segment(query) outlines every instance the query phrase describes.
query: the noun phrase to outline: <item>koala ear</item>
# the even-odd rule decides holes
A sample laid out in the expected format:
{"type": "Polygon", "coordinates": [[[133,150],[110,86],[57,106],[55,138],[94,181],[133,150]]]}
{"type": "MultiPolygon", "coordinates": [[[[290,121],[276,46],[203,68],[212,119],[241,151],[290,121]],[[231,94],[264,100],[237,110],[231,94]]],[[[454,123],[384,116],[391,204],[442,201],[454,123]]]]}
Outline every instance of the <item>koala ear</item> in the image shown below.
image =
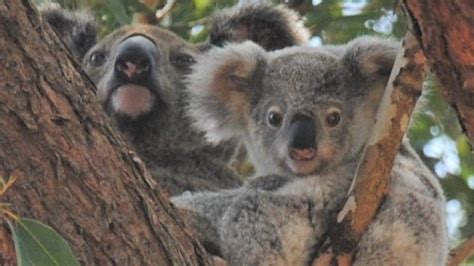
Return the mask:
{"type": "Polygon", "coordinates": [[[379,82],[386,83],[390,75],[397,53],[399,47],[399,43],[392,39],[386,39],[366,36],[357,38],[348,44],[343,57],[343,62],[349,70],[349,72],[355,77],[359,77],[370,82],[379,82]]]}
{"type": "Polygon", "coordinates": [[[265,63],[265,51],[259,46],[249,41],[243,43],[229,45],[224,48],[215,48],[197,58],[197,63],[193,65],[193,70],[188,79],[189,104],[187,110],[190,117],[194,120],[194,124],[196,128],[206,133],[206,138],[211,142],[216,144],[222,141],[228,140],[239,135],[245,129],[251,110],[251,105],[252,99],[256,97],[257,93],[252,91],[253,83],[256,79],[257,70],[262,68],[265,63]]]}
{"type": "Polygon", "coordinates": [[[364,145],[375,121],[376,113],[383,95],[398,51],[399,43],[391,39],[385,39],[373,37],[359,37],[350,42],[342,53],[342,62],[344,66],[344,71],[349,77],[348,82],[351,89],[350,93],[356,97],[352,97],[353,102],[352,106],[353,118],[353,122],[351,126],[350,132],[358,132],[353,136],[353,144],[352,151],[357,151],[364,145]]]}
{"type": "Polygon", "coordinates": [[[258,44],[268,51],[280,49],[285,47],[303,44],[307,43],[310,37],[308,29],[304,26],[300,16],[294,11],[282,5],[278,6],[262,5],[251,5],[247,4],[220,11],[211,19],[210,26],[210,44],[222,47],[225,43],[232,42],[242,42],[246,40],[250,40],[258,44]]]}
{"type": "Polygon", "coordinates": [[[93,16],[88,12],[83,10],[73,12],[66,10],[54,5],[46,5],[39,8],[41,17],[47,21],[53,28],[56,32],[59,38],[63,40],[76,59],[80,62],[89,49],[96,44],[97,27],[93,16]]]}

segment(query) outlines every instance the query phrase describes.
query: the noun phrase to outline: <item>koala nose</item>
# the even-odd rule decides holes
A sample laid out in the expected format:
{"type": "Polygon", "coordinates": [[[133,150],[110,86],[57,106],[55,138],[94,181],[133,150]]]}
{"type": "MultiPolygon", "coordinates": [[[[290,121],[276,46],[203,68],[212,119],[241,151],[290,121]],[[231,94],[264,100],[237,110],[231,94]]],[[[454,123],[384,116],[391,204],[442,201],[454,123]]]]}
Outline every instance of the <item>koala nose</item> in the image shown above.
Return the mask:
{"type": "Polygon", "coordinates": [[[304,115],[299,114],[294,116],[292,120],[290,125],[289,136],[289,154],[290,158],[294,160],[303,161],[310,160],[314,158],[316,154],[316,129],[314,120],[311,117],[304,115]]]}
{"type": "Polygon", "coordinates": [[[117,77],[123,81],[135,83],[139,84],[148,82],[151,77],[151,74],[155,65],[156,51],[156,47],[154,43],[144,36],[136,35],[126,39],[119,44],[115,65],[115,72],[117,77]]]}

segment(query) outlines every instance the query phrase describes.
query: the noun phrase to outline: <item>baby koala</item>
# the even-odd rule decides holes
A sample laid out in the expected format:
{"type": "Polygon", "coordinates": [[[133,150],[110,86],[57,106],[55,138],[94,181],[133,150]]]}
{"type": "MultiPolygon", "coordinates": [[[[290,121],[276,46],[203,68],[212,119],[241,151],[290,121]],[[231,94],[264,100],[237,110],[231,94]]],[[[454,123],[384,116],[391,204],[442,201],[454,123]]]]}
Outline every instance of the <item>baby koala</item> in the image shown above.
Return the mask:
{"type": "MultiPolygon", "coordinates": [[[[334,47],[293,47],[269,53],[251,41],[213,50],[198,59],[189,78],[190,101],[188,111],[196,128],[202,130],[209,141],[216,143],[238,138],[244,144],[258,175],[240,188],[215,192],[188,193],[171,199],[176,205],[195,214],[194,227],[202,233],[201,239],[216,255],[221,255],[232,265],[309,265],[317,255],[322,241],[335,215],[342,207],[375,119],[375,115],[396,56],[398,44],[391,40],[368,37],[360,37],[345,45],[334,47]]],[[[447,239],[443,192],[437,180],[408,144],[404,142],[392,169],[390,190],[376,217],[355,249],[354,265],[444,265],[447,257],[447,239]]]]}

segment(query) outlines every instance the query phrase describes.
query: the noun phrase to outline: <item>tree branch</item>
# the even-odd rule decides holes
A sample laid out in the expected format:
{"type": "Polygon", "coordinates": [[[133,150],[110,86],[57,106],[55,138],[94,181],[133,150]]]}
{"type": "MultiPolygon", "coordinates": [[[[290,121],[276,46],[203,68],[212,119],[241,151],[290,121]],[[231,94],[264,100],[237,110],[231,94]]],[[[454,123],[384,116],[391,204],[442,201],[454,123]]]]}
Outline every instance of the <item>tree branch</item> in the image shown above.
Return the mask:
{"type": "MultiPolygon", "coordinates": [[[[389,176],[396,153],[397,153],[409,119],[421,90],[425,74],[425,53],[432,69],[437,75],[444,87],[442,93],[456,110],[465,131],[473,144],[474,136],[474,66],[474,29],[471,15],[474,11],[473,6],[466,2],[434,1],[416,1],[404,0],[404,8],[409,17],[411,24],[410,30],[405,37],[404,48],[399,52],[386,93],[380,107],[375,127],[350,191],[348,201],[338,217],[338,222],[330,234],[331,250],[315,265],[326,265],[337,260],[338,265],[350,265],[352,261],[352,251],[370,224],[388,190],[389,176]]],[[[474,239],[470,239],[452,251],[450,265],[457,265],[472,253],[474,248],[474,239]]]]}
{"type": "Polygon", "coordinates": [[[417,100],[421,94],[423,81],[426,73],[424,56],[416,40],[411,32],[406,33],[402,47],[398,53],[387,87],[377,114],[376,123],[368,142],[349,193],[348,199],[343,209],[338,215],[336,224],[330,230],[330,240],[331,250],[329,254],[322,255],[329,261],[337,260],[338,265],[350,265],[352,261],[353,250],[365,232],[375,216],[379,207],[389,190],[390,175],[395,157],[398,152],[409,121],[417,100]]]}
{"type": "Polygon", "coordinates": [[[449,258],[448,266],[455,266],[459,265],[464,261],[469,258],[469,257],[474,255],[474,236],[473,236],[462,243],[452,250],[451,250],[449,258]]]}
{"type": "Polygon", "coordinates": [[[166,17],[172,9],[173,7],[176,2],[176,0],[167,0],[165,5],[160,9],[156,11],[155,16],[158,22],[159,21],[160,21],[166,17]]]}

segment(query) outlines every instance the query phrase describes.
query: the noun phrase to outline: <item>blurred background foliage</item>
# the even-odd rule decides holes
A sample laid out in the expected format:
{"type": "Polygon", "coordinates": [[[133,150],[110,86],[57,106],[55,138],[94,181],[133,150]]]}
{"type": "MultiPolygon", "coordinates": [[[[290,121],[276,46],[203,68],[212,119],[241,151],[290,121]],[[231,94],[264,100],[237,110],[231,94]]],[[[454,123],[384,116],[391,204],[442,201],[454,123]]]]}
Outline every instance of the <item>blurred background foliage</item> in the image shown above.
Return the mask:
{"type": "MultiPolygon", "coordinates": [[[[437,83],[434,77],[430,77],[426,83],[429,88],[423,108],[418,113],[409,131],[410,140],[425,162],[439,177],[446,193],[449,231],[453,246],[463,238],[474,234],[474,157],[466,138],[462,133],[454,113],[438,94],[437,83]]],[[[401,38],[405,31],[405,18],[395,0],[293,0],[279,1],[273,0],[272,3],[283,3],[296,10],[305,17],[305,23],[312,33],[311,45],[335,44],[346,42],[359,35],[370,34],[401,38]]],[[[191,42],[201,42],[207,38],[206,22],[208,17],[217,10],[243,2],[262,2],[260,1],[215,0],[176,0],[170,12],[158,21],[155,17],[155,12],[166,4],[166,0],[109,0],[57,0],[59,4],[68,9],[89,9],[93,11],[99,23],[102,36],[124,24],[143,22],[157,24],[174,32],[191,42]]],[[[46,2],[45,0],[35,0],[39,4],[46,2]]]]}

